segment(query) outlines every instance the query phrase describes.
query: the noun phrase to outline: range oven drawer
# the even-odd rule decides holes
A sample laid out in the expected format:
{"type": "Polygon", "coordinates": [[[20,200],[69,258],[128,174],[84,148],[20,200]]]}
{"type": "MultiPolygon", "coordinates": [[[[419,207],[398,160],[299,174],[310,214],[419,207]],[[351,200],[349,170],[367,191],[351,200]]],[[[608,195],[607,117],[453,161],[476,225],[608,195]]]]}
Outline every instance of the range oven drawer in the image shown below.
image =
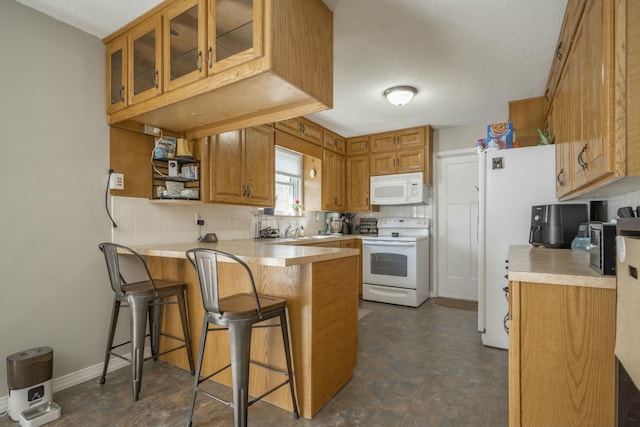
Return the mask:
{"type": "Polygon", "coordinates": [[[413,307],[419,306],[418,298],[416,289],[399,288],[363,283],[363,298],[364,300],[394,304],[413,307]]]}

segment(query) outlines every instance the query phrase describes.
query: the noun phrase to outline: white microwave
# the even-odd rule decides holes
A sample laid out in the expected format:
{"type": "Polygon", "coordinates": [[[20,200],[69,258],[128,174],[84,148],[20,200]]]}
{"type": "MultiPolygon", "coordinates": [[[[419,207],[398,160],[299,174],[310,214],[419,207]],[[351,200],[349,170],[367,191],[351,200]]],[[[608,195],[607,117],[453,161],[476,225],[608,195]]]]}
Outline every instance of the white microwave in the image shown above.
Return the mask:
{"type": "Polygon", "coordinates": [[[370,195],[371,203],[375,205],[390,205],[423,204],[428,203],[428,187],[424,184],[423,171],[416,173],[412,173],[388,175],[371,176],[370,181],[370,195]]]}

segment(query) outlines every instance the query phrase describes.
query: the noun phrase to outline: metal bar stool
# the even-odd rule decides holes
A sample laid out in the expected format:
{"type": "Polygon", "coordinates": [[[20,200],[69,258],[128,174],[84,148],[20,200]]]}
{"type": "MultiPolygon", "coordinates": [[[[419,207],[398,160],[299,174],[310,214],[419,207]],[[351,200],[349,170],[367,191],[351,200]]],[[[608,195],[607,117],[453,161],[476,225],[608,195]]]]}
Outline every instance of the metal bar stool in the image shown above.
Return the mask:
{"type": "Polygon", "coordinates": [[[186,251],[187,258],[197,271],[205,310],[199,346],[193,397],[188,424],[191,427],[198,391],[233,408],[235,427],[247,426],[248,407],[257,401],[283,386],[289,384],[293,406],[294,417],[298,419],[298,409],[294,391],[292,371],[291,353],[287,325],[286,303],[285,299],[257,294],[253,275],[247,264],[233,255],[215,250],[198,248],[186,251]],[[250,360],[250,351],[252,331],[253,327],[281,327],[287,368],[286,372],[264,364],[250,360]],[[229,331],[231,363],[224,367],[205,377],[201,377],[202,362],[208,331],[229,331]],[[219,299],[218,276],[218,257],[240,264],[247,273],[253,293],[241,293],[219,299]],[[278,373],[286,377],[285,381],[250,401],[248,392],[249,384],[249,370],[250,362],[278,373]],[[233,402],[226,401],[202,389],[200,384],[230,367],[232,374],[233,402]],[[264,321],[275,317],[279,317],[279,324],[255,325],[264,321]],[[209,328],[210,323],[221,327],[209,328]]]}
{"type": "Polygon", "coordinates": [[[194,366],[191,348],[191,343],[186,306],[186,287],[185,283],[152,278],[145,261],[138,253],[128,247],[113,243],[100,243],[99,248],[104,254],[111,286],[115,294],[106,350],[103,372],[99,383],[104,385],[109,362],[111,355],[127,361],[132,364],[132,374],[133,400],[137,402],[141,388],[143,367],[144,357],[145,338],[150,336],[152,357],[155,361],[160,356],[179,349],[186,348],[191,374],[194,375],[194,366]],[[161,331],[162,306],[177,303],[179,309],[183,332],[183,338],[172,336],[161,331]],[[146,272],[146,280],[127,283],[121,273],[118,250],[133,255],[133,259],[142,272],[146,272]],[[131,307],[131,340],[113,346],[114,336],[121,307],[131,307]],[[161,335],[183,343],[178,346],[160,353],[158,348],[161,335]],[[117,353],[113,350],[131,343],[131,359],[117,353]],[[146,333],[146,318],[148,314],[149,320],[149,334],[146,333]],[[171,297],[175,297],[175,301],[167,301],[171,297]]]}

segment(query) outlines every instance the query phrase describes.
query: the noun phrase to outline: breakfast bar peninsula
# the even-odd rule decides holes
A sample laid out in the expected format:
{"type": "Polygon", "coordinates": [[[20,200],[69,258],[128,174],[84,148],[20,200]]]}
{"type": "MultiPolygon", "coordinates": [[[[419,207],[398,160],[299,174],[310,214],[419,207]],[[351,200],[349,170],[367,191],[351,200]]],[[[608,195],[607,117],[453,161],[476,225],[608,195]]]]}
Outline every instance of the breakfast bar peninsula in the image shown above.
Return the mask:
{"type": "MultiPolygon", "coordinates": [[[[211,248],[236,255],[248,264],[254,276],[258,293],[285,298],[288,306],[295,385],[300,415],[311,419],[352,377],[357,360],[358,255],[358,249],[286,245],[275,242],[248,240],[237,240],[212,243],[187,243],[132,246],[135,251],[147,257],[149,268],[153,276],[186,282],[192,352],[196,355],[204,311],[197,274],[186,258],[185,251],[195,247],[211,248]]],[[[263,328],[254,331],[251,347],[251,359],[281,368],[286,368],[279,328],[263,328]]],[[[203,364],[203,376],[229,364],[229,350],[227,333],[209,333],[203,364]]],[[[219,276],[221,297],[231,294],[250,291],[248,282],[236,263],[221,263],[219,276]]],[[[259,395],[278,381],[268,370],[252,366],[250,374],[250,395],[259,395]]],[[[167,308],[163,318],[163,330],[180,337],[180,322],[176,309],[167,308]]],[[[291,398],[288,389],[284,387],[263,399],[281,408],[292,410],[291,398]]],[[[188,370],[188,363],[184,352],[172,352],[160,358],[188,370]]],[[[228,370],[214,377],[216,381],[230,385],[230,374],[228,370]]]]}

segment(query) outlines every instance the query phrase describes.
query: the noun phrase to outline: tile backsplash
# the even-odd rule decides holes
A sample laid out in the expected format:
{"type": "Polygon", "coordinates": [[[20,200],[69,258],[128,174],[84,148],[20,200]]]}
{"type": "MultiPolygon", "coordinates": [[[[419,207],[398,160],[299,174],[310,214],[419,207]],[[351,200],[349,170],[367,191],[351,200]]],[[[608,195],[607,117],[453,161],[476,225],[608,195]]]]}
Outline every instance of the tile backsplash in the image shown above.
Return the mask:
{"type": "Polygon", "coordinates": [[[626,193],[610,197],[607,199],[607,219],[609,220],[617,218],[617,211],[620,207],[631,206],[635,212],[636,207],[640,206],[640,190],[632,192],[626,193]]]}
{"type": "MultiPolygon", "coordinates": [[[[254,237],[254,225],[259,210],[253,207],[218,204],[205,204],[201,203],[187,204],[157,203],[142,198],[122,197],[112,197],[112,214],[118,227],[112,230],[112,241],[127,245],[140,245],[162,243],[196,242],[199,235],[198,227],[195,223],[196,214],[206,221],[202,229],[202,234],[214,232],[220,240],[250,239],[254,237]]],[[[325,212],[305,212],[303,217],[264,217],[262,227],[271,226],[284,231],[290,224],[293,228],[301,224],[309,234],[318,234],[318,230],[326,230],[325,212]]]]}

